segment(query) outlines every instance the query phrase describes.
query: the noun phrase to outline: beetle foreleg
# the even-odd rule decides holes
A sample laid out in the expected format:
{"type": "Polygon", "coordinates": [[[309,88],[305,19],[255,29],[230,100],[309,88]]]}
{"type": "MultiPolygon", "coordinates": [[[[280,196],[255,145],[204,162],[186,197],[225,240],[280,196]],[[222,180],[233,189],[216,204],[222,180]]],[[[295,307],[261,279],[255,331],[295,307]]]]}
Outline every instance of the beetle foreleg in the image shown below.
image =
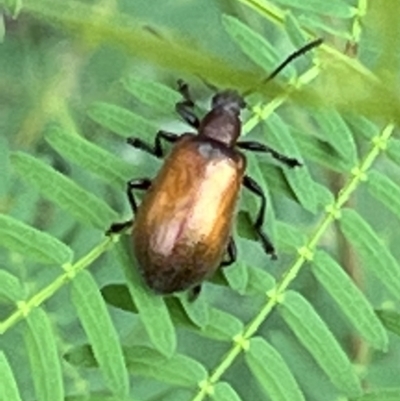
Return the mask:
{"type": "Polygon", "coordinates": [[[161,141],[162,140],[172,143],[179,139],[179,135],[165,131],[160,130],[156,135],[155,140],[154,147],[153,147],[144,141],[140,139],[135,137],[131,137],[127,139],[128,144],[138,149],[140,149],[158,158],[162,158],[164,155],[164,150],[162,146],[161,141]]]}
{"type": "Polygon", "coordinates": [[[236,245],[233,238],[231,236],[227,247],[227,252],[228,258],[227,260],[223,260],[220,265],[222,267],[226,267],[230,265],[236,261],[237,257],[237,250],[236,245]]]}
{"type": "Polygon", "coordinates": [[[263,226],[266,208],[266,199],[265,195],[262,190],[262,189],[256,181],[250,177],[246,175],[243,179],[243,185],[249,190],[256,195],[261,199],[261,204],[256,220],[254,224],[254,228],[259,236],[261,240],[264,249],[266,253],[270,255],[272,259],[276,259],[277,257],[274,246],[273,245],[267,234],[262,231],[262,226],[263,226]]]}
{"type": "Polygon", "coordinates": [[[291,168],[295,167],[302,166],[302,163],[297,160],[297,159],[289,157],[278,152],[268,146],[264,145],[264,144],[253,141],[239,141],[236,145],[238,148],[251,151],[259,152],[263,152],[271,154],[271,156],[280,162],[285,164],[291,168]]]}
{"type": "Polygon", "coordinates": [[[195,128],[199,128],[200,123],[199,119],[195,114],[193,110],[195,106],[195,103],[190,96],[188,84],[181,80],[178,80],[178,90],[182,95],[184,100],[181,101],[176,104],[175,108],[178,114],[190,125],[195,128]]]}

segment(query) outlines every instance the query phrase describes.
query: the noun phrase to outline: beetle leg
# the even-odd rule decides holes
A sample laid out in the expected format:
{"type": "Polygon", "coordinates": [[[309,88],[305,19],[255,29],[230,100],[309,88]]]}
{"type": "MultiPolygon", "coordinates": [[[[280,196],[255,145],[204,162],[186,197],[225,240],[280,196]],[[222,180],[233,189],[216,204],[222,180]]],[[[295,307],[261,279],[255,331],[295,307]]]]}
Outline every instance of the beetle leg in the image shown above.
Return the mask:
{"type": "Polygon", "coordinates": [[[231,237],[230,236],[229,242],[227,248],[228,259],[227,260],[223,260],[220,265],[222,267],[226,267],[230,265],[236,261],[237,257],[237,250],[236,245],[233,238],[231,237]]]}
{"type": "Polygon", "coordinates": [[[144,151],[158,158],[162,158],[164,155],[164,151],[162,147],[161,140],[164,140],[168,142],[172,143],[179,139],[179,135],[165,131],[160,130],[156,135],[155,140],[154,147],[153,147],[144,141],[140,139],[135,137],[131,137],[127,139],[128,144],[136,148],[144,151]]]}
{"type": "MultiPolygon", "coordinates": [[[[126,192],[131,207],[134,214],[136,214],[137,210],[137,203],[132,191],[135,189],[142,190],[147,190],[151,185],[151,180],[147,178],[139,179],[132,180],[127,183],[127,188],[126,192]]],[[[119,233],[129,227],[133,224],[133,219],[125,222],[112,224],[108,230],[106,231],[106,235],[114,234],[119,233]]]]}
{"type": "Polygon", "coordinates": [[[106,235],[116,234],[122,232],[133,224],[133,220],[132,219],[130,220],[125,222],[117,223],[113,223],[110,227],[106,232],[106,235]]]}
{"type": "Polygon", "coordinates": [[[302,163],[297,160],[297,159],[286,156],[263,144],[253,141],[239,141],[236,145],[238,148],[251,151],[260,152],[270,153],[272,157],[291,168],[295,167],[302,166],[302,163]]]}
{"type": "Polygon", "coordinates": [[[176,104],[175,108],[178,114],[190,125],[195,128],[199,128],[200,123],[199,119],[195,114],[193,110],[195,106],[195,103],[190,96],[188,84],[181,80],[178,80],[178,90],[181,94],[184,99],[176,104]]]}
{"type": "Polygon", "coordinates": [[[137,210],[137,202],[134,196],[133,191],[134,190],[147,190],[151,185],[151,180],[147,178],[142,178],[144,179],[136,179],[132,180],[127,183],[127,191],[126,191],[128,199],[132,209],[133,213],[136,214],[137,210]]]}
{"type": "Polygon", "coordinates": [[[261,204],[256,220],[254,224],[254,228],[259,236],[261,240],[264,249],[266,253],[270,255],[272,259],[276,259],[277,257],[274,246],[268,236],[262,230],[266,208],[266,197],[258,183],[253,179],[249,176],[245,175],[243,179],[243,185],[253,193],[258,196],[261,200],[261,204]]]}
{"type": "Polygon", "coordinates": [[[173,143],[177,141],[180,137],[180,136],[174,133],[169,132],[161,130],[157,133],[155,141],[155,148],[156,152],[158,155],[158,157],[163,157],[164,155],[164,151],[161,144],[161,139],[162,139],[170,143],[173,143]]]}
{"type": "Polygon", "coordinates": [[[178,90],[180,94],[181,94],[185,101],[189,102],[187,103],[192,107],[194,107],[195,103],[190,95],[189,88],[188,84],[182,80],[180,78],[177,82],[178,86],[178,90]]]}

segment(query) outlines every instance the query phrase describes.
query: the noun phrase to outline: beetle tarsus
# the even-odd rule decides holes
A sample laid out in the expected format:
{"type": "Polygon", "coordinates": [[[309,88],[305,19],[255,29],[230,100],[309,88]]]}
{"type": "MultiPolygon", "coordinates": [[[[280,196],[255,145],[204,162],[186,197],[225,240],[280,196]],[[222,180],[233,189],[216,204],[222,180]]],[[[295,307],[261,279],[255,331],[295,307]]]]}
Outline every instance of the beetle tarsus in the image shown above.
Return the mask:
{"type": "Polygon", "coordinates": [[[113,223],[110,227],[106,232],[106,235],[109,236],[113,234],[118,234],[120,233],[129,227],[132,226],[133,222],[132,218],[131,220],[125,222],[117,223],[113,223]]]}
{"type": "Polygon", "coordinates": [[[257,230],[259,236],[261,240],[264,251],[269,255],[272,260],[277,260],[278,258],[273,245],[267,234],[260,230],[257,230]]]}
{"type": "Polygon", "coordinates": [[[189,289],[188,296],[188,300],[191,302],[195,301],[197,299],[201,292],[202,287],[201,284],[199,284],[189,289]]]}
{"type": "Polygon", "coordinates": [[[232,264],[236,261],[237,257],[237,248],[234,239],[231,237],[230,237],[227,248],[227,251],[228,259],[221,262],[220,266],[222,267],[226,267],[232,264]]]}
{"type": "Polygon", "coordinates": [[[189,89],[189,85],[181,79],[178,79],[177,83],[178,85],[178,90],[179,92],[187,103],[189,107],[190,104],[192,108],[195,106],[195,103],[190,94],[189,89]]]}
{"type": "Polygon", "coordinates": [[[183,100],[177,103],[175,107],[176,111],[181,117],[183,119],[191,126],[198,129],[200,125],[200,120],[196,115],[193,110],[195,106],[195,103],[191,97],[189,91],[189,85],[182,80],[178,80],[178,91],[182,94],[183,100]]]}

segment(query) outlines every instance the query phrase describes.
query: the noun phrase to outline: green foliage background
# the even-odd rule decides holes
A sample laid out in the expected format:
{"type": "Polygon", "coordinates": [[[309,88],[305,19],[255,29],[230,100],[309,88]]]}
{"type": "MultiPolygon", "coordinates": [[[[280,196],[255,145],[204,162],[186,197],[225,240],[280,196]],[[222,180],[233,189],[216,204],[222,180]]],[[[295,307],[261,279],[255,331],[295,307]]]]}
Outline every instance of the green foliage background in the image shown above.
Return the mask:
{"type": "Polygon", "coordinates": [[[356,0],[198,1],[95,1],[3,0],[0,76],[1,131],[0,148],[0,400],[218,400],[327,401],[336,400],[380,401],[400,400],[400,319],[398,313],[400,294],[399,238],[400,194],[399,177],[400,143],[396,138],[399,119],[400,5],[396,0],[356,0]],[[181,132],[188,128],[177,120],[173,105],[180,98],[175,88],[178,77],[189,82],[203,112],[212,93],[204,81],[221,88],[257,89],[248,99],[249,110],[244,113],[243,135],[262,141],[304,163],[302,168],[289,171],[263,155],[248,155],[249,171],[267,193],[269,205],[265,227],[277,246],[279,261],[270,261],[261,250],[249,225],[258,203],[243,191],[235,232],[240,260],[205,284],[199,299],[190,304],[185,294],[162,298],[147,291],[138,275],[127,235],[105,238],[104,233],[111,223],[131,217],[124,193],[127,179],[154,175],[162,162],[128,147],[123,139],[134,134],[151,143],[158,128],[181,132]],[[261,86],[260,81],[292,51],[316,37],[324,37],[324,44],[286,69],[275,81],[261,86]]]}

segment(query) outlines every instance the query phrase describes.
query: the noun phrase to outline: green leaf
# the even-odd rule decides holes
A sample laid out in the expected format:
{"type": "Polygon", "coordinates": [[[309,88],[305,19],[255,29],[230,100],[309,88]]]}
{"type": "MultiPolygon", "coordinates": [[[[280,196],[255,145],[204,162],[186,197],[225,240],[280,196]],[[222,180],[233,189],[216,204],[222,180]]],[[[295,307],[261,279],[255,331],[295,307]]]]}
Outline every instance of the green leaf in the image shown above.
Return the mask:
{"type": "Polygon", "coordinates": [[[400,299],[400,268],[397,262],[391,253],[371,227],[356,211],[348,209],[343,209],[340,221],[341,228],[345,236],[360,253],[364,264],[369,270],[373,272],[376,276],[397,299],[400,299]]]}
{"type": "Polygon", "coordinates": [[[71,261],[73,256],[72,250],[66,245],[50,235],[35,229],[8,216],[0,215],[0,244],[10,250],[21,254],[33,260],[48,264],[54,264],[61,265],[71,261]]]}
{"type": "Polygon", "coordinates": [[[400,398],[400,388],[392,388],[388,389],[383,389],[377,390],[364,394],[363,396],[352,399],[349,401],[398,401],[400,398]]]}
{"type": "MultiPolygon", "coordinates": [[[[267,120],[263,122],[265,135],[269,145],[277,151],[290,157],[293,157],[301,160],[299,151],[294,140],[292,138],[288,128],[281,118],[274,112],[267,120]]],[[[303,165],[304,166],[291,169],[285,166],[282,167],[285,176],[289,184],[299,201],[305,208],[313,213],[315,213],[317,209],[317,200],[314,189],[314,182],[309,173],[307,166],[303,165]]]]}
{"type": "Polygon", "coordinates": [[[239,396],[229,383],[225,382],[218,382],[214,387],[214,391],[211,397],[212,400],[221,401],[241,401],[241,398],[239,396]]]}
{"type": "MultiPolygon", "coordinates": [[[[91,393],[79,396],[69,396],[65,398],[65,401],[122,401],[120,397],[115,397],[107,395],[105,395],[100,392],[98,393],[91,393]]],[[[128,401],[137,401],[137,399],[135,398],[130,397],[128,401]]]]}
{"type": "Polygon", "coordinates": [[[157,131],[157,127],[143,117],[117,105],[101,102],[95,102],[89,107],[88,112],[89,117],[104,127],[121,136],[126,138],[134,136],[145,140],[154,136],[157,131]]]}
{"type": "Polygon", "coordinates": [[[22,401],[20,394],[19,395],[18,385],[16,381],[11,368],[3,351],[0,350],[0,378],[1,376],[0,385],[0,400],[15,401],[22,401]]]}
{"type": "Polygon", "coordinates": [[[304,134],[300,131],[292,128],[293,136],[305,160],[311,160],[334,171],[341,173],[349,171],[354,165],[347,160],[339,157],[329,143],[323,141],[306,133],[304,134]]]}
{"type": "MultiPolygon", "coordinates": [[[[168,390],[160,392],[160,393],[155,396],[153,396],[148,400],[151,401],[187,401],[192,399],[193,395],[193,389],[183,388],[179,388],[173,387],[171,386],[168,390]]],[[[122,400],[118,400],[116,401],[120,401],[122,400]]]]}
{"type": "Polygon", "coordinates": [[[129,249],[128,241],[117,243],[113,250],[124,269],[127,280],[129,291],[138,310],[141,319],[152,343],[156,349],[166,356],[172,355],[176,347],[176,334],[168,310],[162,297],[151,292],[146,286],[141,277],[137,268],[135,260],[129,249]]]}
{"type": "Polygon", "coordinates": [[[314,255],[312,272],[318,280],[329,293],[353,326],[367,342],[377,349],[386,351],[388,346],[388,339],[386,331],[376,316],[372,307],[363,294],[339,265],[326,252],[320,251],[314,255]]]}
{"type": "Polygon", "coordinates": [[[7,10],[8,10],[11,15],[13,19],[17,19],[21,10],[23,6],[22,0],[5,0],[7,1],[3,1],[7,10]]]}
{"type": "Polygon", "coordinates": [[[278,63],[278,57],[275,50],[266,40],[266,39],[254,31],[246,25],[237,19],[231,16],[223,15],[222,20],[223,25],[229,36],[233,39],[243,52],[245,54],[255,63],[266,71],[271,71],[278,63]]]}
{"type": "Polygon", "coordinates": [[[102,296],[107,303],[115,307],[129,312],[138,313],[136,306],[134,304],[128,288],[125,284],[110,284],[101,288],[101,292],[102,296]]]}
{"type": "MultiPolygon", "coordinates": [[[[230,266],[223,267],[223,274],[227,281],[230,287],[235,291],[242,295],[244,294],[248,283],[248,269],[245,263],[239,260],[230,266]]],[[[239,255],[243,254],[239,244],[241,243],[237,242],[238,252],[239,255]]]]}
{"type": "Polygon", "coordinates": [[[3,11],[1,11],[0,14],[0,43],[3,43],[4,41],[5,33],[6,31],[4,17],[3,11]]]}
{"type": "Polygon", "coordinates": [[[59,127],[54,126],[46,131],[45,136],[46,141],[59,153],[66,159],[75,163],[87,170],[89,170],[100,177],[106,182],[119,188],[125,188],[127,181],[132,177],[133,166],[117,157],[86,140],[82,137],[74,133],[71,133],[59,127]]]}
{"type": "Polygon", "coordinates": [[[75,306],[82,325],[87,335],[94,354],[107,385],[112,392],[122,397],[128,396],[129,390],[129,380],[118,335],[110,317],[105,304],[94,280],[88,271],[83,271],[73,279],[71,292],[72,300],[75,306]]]}
{"type": "Polygon", "coordinates": [[[132,76],[123,80],[123,84],[126,90],[141,101],[146,104],[152,107],[152,109],[166,113],[175,115],[175,107],[176,103],[182,100],[181,94],[174,90],[158,82],[143,80],[132,76]]]}
{"type": "Polygon", "coordinates": [[[129,371],[133,374],[154,378],[160,381],[183,387],[192,387],[207,378],[207,371],[199,362],[187,356],[176,353],[168,358],[154,350],[144,347],[137,346],[125,349],[125,355],[129,371]]]}
{"type": "Polygon", "coordinates": [[[63,358],[70,364],[82,368],[97,368],[99,365],[93,353],[92,347],[88,344],[80,345],[69,348],[67,352],[63,354],[63,358]]]}
{"type": "Polygon", "coordinates": [[[379,318],[386,328],[397,335],[400,336],[400,314],[397,312],[393,310],[377,310],[376,313],[379,318]]]}
{"type": "Polygon", "coordinates": [[[284,297],[283,303],[279,307],[279,311],[281,315],[298,339],[314,358],[319,365],[325,372],[331,380],[334,385],[349,396],[358,396],[361,392],[361,386],[349,360],[329,329],[305,298],[293,291],[287,291],[284,297]]]}
{"type": "Polygon", "coordinates": [[[306,2],[297,0],[276,0],[276,3],[306,11],[310,11],[317,14],[321,15],[334,17],[339,18],[350,18],[354,17],[355,13],[355,9],[341,0],[336,0],[328,3],[317,0],[307,0],[306,2]]]}
{"type": "Polygon", "coordinates": [[[208,323],[202,330],[202,334],[208,337],[217,340],[226,341],[230,341],[238,334],[243,332],[244,327],[242,322],[234,316],[228,313],[218,309],[210,307],[209,310],[209,319],[208,323]]]}
{"type": "MultiPolygon", "coordinates": [[[[291,188],[288,183],[281,167],[277,165],[264,163],[262,158],[258,162],[259,169],[262,175],[262,179],[268,187],[268,191],[271,193],[282,193],[286,197],[293,200],[297,201],[296,195],[291,188]],[[268,177],[267,183],[265,177],[268,177]]],[[[250,174],[254,179],[253,173],[248,170],[250,174]]],[[[272,217],[268,215],[268,221],[270,221],[272,217]]],[[[267,207],[267,212],[271,208],[267,207]]],[[[247,158],[250,155],[246,155],[247,158]]]]}
{"type": "Polygon", "coordinates": [[[248,281],[246,290],[246,294],[251,295],[253,294],[264,295],[275,286],[275,281],[274,277],[262,269],[253,267],[248,267],[248,281]]]}
{"type": "Polygon", "coordinates": [[[26,317],[27,327],[24,336],[27,351],[29,358],[36,395],[37,401],[64,401],[64,393],[61,363],[56,344],[56,339],[53,332],[51,323],[46,313],[40,308],[36,308],[26,317]]]}
{"type": "Polygon", "coordinates": [[[314,188],[316,191],[316,197],[319,205],[321,205],[325,206],[329,204],[331,204],[335,201],[335,197],[331,191],[325,186],[318,183],[315,183],[314,188]]]}
{"type": "MultiPolygon", "coordinates": [[[[201,335],[213,339],[221,341],[227,341],[231,342],[235,336],[243,332],[243,323],[236,317],[224,311],[208,306],[208,320],[205,326],[201,327],[201,335]]],[[[188,316],[183,309],[182,305],[176,297],[168,297],[166,300],[171,316],[175,324],[182,326],[199,334],[199,327],[188,316]]]]}
{"type": "Polygon", "coordinates": [[[398,185],[389,178],[378,172],[379,171],[372,170],[368,175],[368,181],[367,179],[368,189],[374,197],[380,201],[388,208],[400,218],[400,186],[398,185]]]}
{"type": "MultiPolygon", "coordinates": [[[[379,130],[377,126],[368,119],[358,114],[357,115],[351,114],[346,114],[346,121],[352,126],[352,130],[356,132],[356,134],[360,135],[364,137],[364,139],[371,140],[379,134],[379,130]]],[[[395,139],[391,139],[391,142],[395,139]]]]}
{"type": "Polygon", "coordinates": [[[0,270],[0,299],[4,297],[10,301],[14,302],[19,301],[24,299],[26,294],[22,285],[18,278],[4,270],[0,270]]]}
{"type": "Polygon", "coordinates": [[[290,249],[297,249],[304,245],[306,241],[306,236],[301,230],[294,226],[281,221],[276,222],[277,238],[280,245],[285,246],[290,249]]]}
{"type": "Polygon", "coordinates": [[[200,292],[200,295],[194,300],[189,299],[188,293],[178,294],[177,296],[185,312],[191,321],[198,327],[203,328],[208,324],[209,320],[209,305],[204,296],[200,292]]]}
{"type": "MultiPolygon", "coordinates": [[[[285,14],[284,25],[285,23],[285,31],[296,48],[301,48],[307,42],[307,38],[298,21],[290,10],[287,10],[285,14]]],[[[305,58],[306,57],[312,58],[308,54],[304,54],[305,58]]]]}
{"type": "MultiPolygon", "coordinates": [[[[396,163],[400,165],[400,141],[394,138],[391,138],[390,141],[390,146],[388,146],[387,152],[386,152],[391,159],[396,163]]],[[[376,135],[376,130],[375,133],[376,135]]]]}
{"type": "Polygon", "coordinates": [[[266,393],[272,401],[304,401],[305,399],[295,379],[291,373],[289,368],[284,361],[279,353],[269,344],[263,339],[259,337],[255,337],[250,340],[250,348],[245,354],[245,360],[250,369],[266,393]]]}
{"type": "Polygon", "coordinates": [[[1,170],[0,179],[0,197],[7,196],[9,189],[10,180],[9,167],[9,145],[7,139],[4,137],[0,137],[0,172],[1,170]]]}
{"type": "Polygon", "coordinates": [[[23,179],[40,191],[42,195],[70,213],[80,221],[94,227],[104,230],[109,227],[110,223],[118,219],[118,215],[108,205],[98,198],[85,190],[68,178],[42,162],[27,154],[20,152],[14,152],[11,156],[12,165],[23,179]]]}
{"type": "MultiPolygon", "coordinates": [[[[314,111],[313,116],[319,125],[321,130],[321,135],[318,136],[320,140],[326,141],[348,164],[355,165],[357,162],[357,153],[353,135],[348,126],[338,112],[331,110],[327,111],[314,111]]],[[[319,129],[314,131],[318,133],[319,129]]]]}
{"type": "Polygon", "coordinates": [[[322,33],[326,33],[335,37],[347,40],[352,40],[352,35],[342,27],[336,28],[335,25],[328,24],[318,16],[314,14],[308,14],[306,15],[299,15],[299,21],[302,26],[307,26],[309,30],[311,30],[314,32],[319,32],[323,37],[322,33]]]}

